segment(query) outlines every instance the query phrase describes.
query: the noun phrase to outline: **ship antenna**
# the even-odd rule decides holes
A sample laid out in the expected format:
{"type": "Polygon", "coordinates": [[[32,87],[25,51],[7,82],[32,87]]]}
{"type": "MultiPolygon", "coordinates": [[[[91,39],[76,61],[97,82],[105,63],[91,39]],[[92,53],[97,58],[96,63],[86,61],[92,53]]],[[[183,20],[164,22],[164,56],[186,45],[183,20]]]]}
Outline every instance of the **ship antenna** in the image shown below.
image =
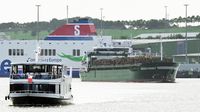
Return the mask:
{"type": "Polygon", "coordinates": [[[36,5],[37,9],[37,38],[36,42],[37,40],[36,44],[35,57],[35,61],[38,62],[39,55],[40,53],[39,40],[39,9],[40,5],[36,5]]]}

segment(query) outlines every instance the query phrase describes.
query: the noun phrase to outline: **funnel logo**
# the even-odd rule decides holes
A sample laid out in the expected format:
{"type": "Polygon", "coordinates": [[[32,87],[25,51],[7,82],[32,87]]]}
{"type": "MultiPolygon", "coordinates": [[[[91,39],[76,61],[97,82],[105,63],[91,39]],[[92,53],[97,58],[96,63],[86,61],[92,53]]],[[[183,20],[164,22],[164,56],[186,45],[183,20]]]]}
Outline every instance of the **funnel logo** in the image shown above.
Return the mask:
{"type": "Polygon", "coordinates": [[[80,34],[80,26],[79,25],[75,25],[74,28],[75,32],[74,30],[74,35],[77,36],[81,35],[80,34]]]}
{"type": "Polygon", "coordinates": [[[0,71],[0,76],[9,76],[9,73],[7,69],[9,69],[11,66],[11,61],[7,59],[1,62],[0,71]]]}

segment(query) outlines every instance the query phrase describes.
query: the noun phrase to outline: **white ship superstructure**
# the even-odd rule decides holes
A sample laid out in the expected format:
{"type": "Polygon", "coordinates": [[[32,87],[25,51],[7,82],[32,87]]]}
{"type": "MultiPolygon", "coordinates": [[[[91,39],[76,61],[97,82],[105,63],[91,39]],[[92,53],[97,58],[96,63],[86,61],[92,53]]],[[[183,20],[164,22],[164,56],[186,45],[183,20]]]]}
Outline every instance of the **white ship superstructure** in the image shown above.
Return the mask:
{"type": "MultiPolygon", "coordinates": [[[[11,67],[11,63],[22,62],[34,62],[35,60],[34,51],[35,53],[35,47],[38,43],[40,47],[40,52],[38,62],[49,63],[60,63],[66,66],[71,67],[72,67],[72,73],[74,77],[79,77],[79,70],[82,66],[81,61],[85,59],[85,53],[93,50],[93,47],[111,46],[112,45],[112,41],[111,36],[104,36],[102,37],[97,35],[95,27],[93,23],[89,23],[88,20],[84,19],[74,23],[69,23],[58,28],[52,33],[43,40],[35,41],[37,40],[4,40],[0,41],[0,53],[1,51],[0,60],[0,77],[8,77],[9,73],[7,69],[11,67]]],[[[69,69],[68,67],[68,71],[69,73],[69,69]]]]}

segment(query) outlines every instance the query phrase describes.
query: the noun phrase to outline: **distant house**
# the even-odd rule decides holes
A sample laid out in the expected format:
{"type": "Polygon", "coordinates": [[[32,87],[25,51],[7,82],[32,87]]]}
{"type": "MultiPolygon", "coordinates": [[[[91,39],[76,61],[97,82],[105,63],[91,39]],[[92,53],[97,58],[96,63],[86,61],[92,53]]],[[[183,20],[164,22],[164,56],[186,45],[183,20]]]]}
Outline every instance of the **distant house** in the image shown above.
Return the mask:
{"type": "MultiPolygon", "coordinates": [[[[141,39],[150,38],[150,36],[152,40],[154,37],[154,39],[159,37],[160,39],[160,37],[163,38],[172,37],[178,35],[183,35],[181,36],[185,37],[185,33],[147,33],[138,35],[137,36],[133,38],[143,38],[141,39]]],[[[188,38],[192,38],[197,36],[199,33],[200,32],[188,32],[187,35],[188,38]]]]}

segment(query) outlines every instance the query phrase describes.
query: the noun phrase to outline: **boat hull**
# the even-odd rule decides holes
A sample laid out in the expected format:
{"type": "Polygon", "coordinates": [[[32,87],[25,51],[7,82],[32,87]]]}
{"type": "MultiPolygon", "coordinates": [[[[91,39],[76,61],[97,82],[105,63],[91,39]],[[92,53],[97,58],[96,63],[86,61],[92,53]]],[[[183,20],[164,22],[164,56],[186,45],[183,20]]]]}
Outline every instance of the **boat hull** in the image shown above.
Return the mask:
{"type": "Polygon", "coordinates": [[[39,97],[29,96],[25,96],[27,97],[15,97],[11,98],[13,105],[50,105],[48,104],[52,105],[56,104],[54,105],[61,104],[66,104],[68,103],[69,105],[70,101],[71,100],[66,100],[55,98],[39,97]]]}
{"type": "Polygon", "coordinates": [[[125,67],[115,67],[108,69],[102,68],[100,69],[98,68],[90,70],[87,72],[81,72],[81,80],[84,81],[99,81],[118,82],[175,82],[176,74],[178,65],[174,63],[165,65],[166,64],[160,64],[152,63],[150,64],[143,64],[139,66],[125,67]]]}

